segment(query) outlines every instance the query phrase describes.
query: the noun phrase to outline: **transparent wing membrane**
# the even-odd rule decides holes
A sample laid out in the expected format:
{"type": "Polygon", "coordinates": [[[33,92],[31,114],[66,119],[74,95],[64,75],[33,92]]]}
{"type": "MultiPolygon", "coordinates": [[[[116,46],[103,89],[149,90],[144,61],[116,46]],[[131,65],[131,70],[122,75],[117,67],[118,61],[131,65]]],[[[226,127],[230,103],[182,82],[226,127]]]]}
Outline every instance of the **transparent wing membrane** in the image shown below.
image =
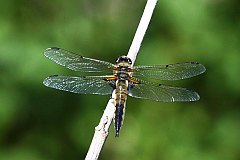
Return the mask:
{"type": "Polygon", "coordinates": [[[140,98],[152,100],[166,102],[179,102],[196,101],[200,99],[199,95],[195,92],[187,89],[185,88],[172,87],[164,85],[158,84],[153,83],[141,80],[137,80],[139,81],[139,84],[131,84],[129,91],[129,96],[137,98],[140,98]]]}
{"type": "Polygon", "coordinates": [[[99,94],[104,95],[111,94],[113,90],[113,89],[110,84],[111,84],[111,81],[106,80],[107,77],[105,76],[84,76],[80,77],[76,76],[50,76],[43,81],[43,83],[45,86],[57,89],[71,92],[75,93],[88,94],[99,94]]]}
{"type": "Polygon", "coordinates": [[[111,63],[94,59],[87,58],[74,53],[68,51],[63,49],[57,48],[49,48],[45,50],[44,55],[48,58],[54,62],[67,68],[75,71],[88,72],[99,72],[112,73],[114,65],[111,63]]]}
{"type": "Polygon", "coordinates": [[[205,72],[205,67],[201,64],[197,62],[184,62],[186,63],[181,63],[165,65],[145,66],[137,66],[133,67],[133,77],[142,78],[150,78],[164,80],[178,80],[193,77],[205,72]]]}
{"type": "Polygon", "coordinates": [[[116,80],[128,80],[129,84],[128,89],[128,95],[133,97],[165,102],[173,102],[196,101],[200,99],[198,93],[188,89],[168,86],[154,83],[147,81],[152,79],[167,80],[179,80],[196,76],[206,71],[205,67],[201,64],[197,62],[189,62],[165,65],[143,66],[136,66],[132,68],[128,67],[126,69],[126,64],[130,64],[128,62],[123,60],[115,65],[111,63],[94,59],[87,58],[60,48],[49,48],[45,50],[44,55],[48,58],[54,62],[67,68],[75,71],[86,72],[98,72],[104,75],[109,75],[107,76],[51,76],[45,79],[43,82],[45,86],[57,89],[76,93],[89,94],[99,94],[104,95],[111,94],[113,90],[116,86],[115,85],[116,80]],[[148,79],[145,81],[140,79],[148,79]]]}

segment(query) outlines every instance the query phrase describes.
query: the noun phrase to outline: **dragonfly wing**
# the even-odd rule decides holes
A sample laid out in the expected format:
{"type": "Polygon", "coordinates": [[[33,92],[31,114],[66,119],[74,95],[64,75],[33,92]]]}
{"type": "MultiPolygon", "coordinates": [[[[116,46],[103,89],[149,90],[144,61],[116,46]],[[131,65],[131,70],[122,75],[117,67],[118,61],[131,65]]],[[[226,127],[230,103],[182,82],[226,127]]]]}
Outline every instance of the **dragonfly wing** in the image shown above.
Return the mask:
{"type": "Polygon", "coordinates": [[[70,52],[66,50],[54,47],[55,48],[49,48],[44,51],[44,55],[48,58],[54,62],[67,68],[75,71],[88,72],[99,72],[112,73],[114,66],[112,63],[107,62],[89,58],[84,57],[74,53],[70,52]]]}
{"type": "Polygon", "coordinates": [[[204,73],[206,69],[205,68],[203,65],[197,62],[184,62],[186,63],[181,63],[165,65],[145,66],[135,66],[133,69],[133,76],[139,78],[149,78],[165,80],[178,80],[193,77],[198,75],[204,73]]]}
{"type": "Polygon", "coordinates": [[[129,91],[128,95],[137,98],[149,99],[152,100],[166,102],[179,102],[196,101],[200,99],[200,96],[196,92],[189,90],[185,88],[172,87],[160,84],[157,84],[141,80],[139,80],[138,83],[133,84],[130,81],[129,86],[130,84],[129,91]]]}
{"type": "Polygon", "coordinates": [[[84,76],[80,77],[76,76],[59,76],[55,75],[57,76],[51,76],[47,78],[43,81],[43,83],[45,86],[57,89],[71,92],[75,93],[88,94],[99,94],[104,95],[111,94],[113,90],[114,81],[110,81],[106,79],[109,77],[105,76],[84,76]]]}

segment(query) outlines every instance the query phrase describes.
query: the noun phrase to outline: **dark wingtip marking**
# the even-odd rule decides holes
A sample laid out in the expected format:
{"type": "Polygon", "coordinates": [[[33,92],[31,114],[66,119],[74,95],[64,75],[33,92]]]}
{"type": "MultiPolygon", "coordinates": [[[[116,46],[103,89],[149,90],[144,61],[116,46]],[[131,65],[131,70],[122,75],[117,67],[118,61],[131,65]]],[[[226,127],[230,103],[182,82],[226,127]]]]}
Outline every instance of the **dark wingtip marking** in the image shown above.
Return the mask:
{"type": "Polygon", "coordinates": [[[189,62],[192,64],[199,64],[199,62],[189,62]]]}
{"type": "Polygon", "coordinates": [[[57,77],[59,75],[50,75],[52,76],[48,76],[51,77],[57,77]]]}
{"type": "Polygon", "coordinates": [[[50,50],[59,50],[61,48],[55,47],[52,47],[48,48],[44,51],[46,52],[50,50]]]}
{"type": "Polygon", "coordinates": [[[86,76],[82,76],[82,78],[86,78],[86,76]]]}
{"type": "Polygon", "coordinates": [[[55,47],[50,47],[49,49],[59,50],[61,48],[55,47]]]}
{"type": "Polygon", "coordinates": [[[45,56],[49,58],[49,52],[51,52],[51,50],[57,51],[61,48],[53,47],[49,47],[51,48],[47,48],[43,53],[45,56]]]}
{"type": "Polygon", "coordinates": [[[170,65],[166,65],[166,68],[170,67],[168,66],[170,65]]]}
{"type": "Polygon", "coordinates": [[[157,85],[159,86],[163,85],[161,84],[157,85]]]}
{"type": "Polygon", "coordinates": [[[206,70],[205,66],[198,62],[190,62],[191,64],[195,64],[201,66],[202,67],[202,71],[199,73],[201,74],[205,72],[206,70]]]}

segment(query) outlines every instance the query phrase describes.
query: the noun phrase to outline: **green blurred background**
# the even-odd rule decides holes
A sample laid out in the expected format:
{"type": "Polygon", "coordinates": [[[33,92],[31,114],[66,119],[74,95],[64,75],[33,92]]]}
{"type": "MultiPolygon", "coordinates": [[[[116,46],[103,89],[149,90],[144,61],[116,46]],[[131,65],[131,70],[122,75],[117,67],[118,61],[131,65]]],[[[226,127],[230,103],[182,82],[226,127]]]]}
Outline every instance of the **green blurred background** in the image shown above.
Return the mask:
{"type": "MultiPolygon", "coordinates": [[[[98,123],[108,100],[109,96],[87,95],[79,95],[65,92],[45,87],[42,82],[45,77],[55,74],[66,75],[74,75],[79,74],[53,63],[43,56],[43,52],[46,48],[55,46],[75,52],[84,56],[114,62],[118,56],[127,54],[145,5],[146,0],[75,0],[71,1],[23,0],[10,0],[1,2],[0,11],[0,133],[0,159],[7,160],[49,160],[84,159],[94,132],[94,128],[98,123]]],[[[240,56],[240,0],[178,0],[159,0],[135,65],[168,64],[187,61],[197,61],[205,65],[207,71],[203,75],[178,82],[163,82],[170,85],[183,86],[196,90],[201,96],[200,101],[189,103],[161,103],[128,97],[125,121],[119,138],[114,138],[114,129],[111,125],[109,136],[100,155],[100,159],[127,160],[131,159],[146,160],[152,159],[171,160],[240,160],[240,154],[240,84],[239,68],[240,56]]]]}

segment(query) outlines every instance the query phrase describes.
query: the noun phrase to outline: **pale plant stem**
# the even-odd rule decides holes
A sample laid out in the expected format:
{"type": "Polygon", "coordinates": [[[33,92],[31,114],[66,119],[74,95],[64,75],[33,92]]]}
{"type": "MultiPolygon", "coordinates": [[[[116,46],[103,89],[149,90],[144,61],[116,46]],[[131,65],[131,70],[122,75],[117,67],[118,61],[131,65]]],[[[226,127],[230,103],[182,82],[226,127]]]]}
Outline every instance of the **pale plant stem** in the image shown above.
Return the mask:
{"type": "MultiPolygon", "coordinates": [[[[101,119],[100,122],[96,128],[95,126],[95,132],[90,146],[87,154],[85,158],[87,160],[97,160],[104,143],[108,135],[108,130],[114,116],[115,106],[115,100],[114,102],[115,94],[115,89],[112,94],[112,96],[108,102],[101,119]]],[[[136,32],[133,40],[128,53],[127,55],[132,61],[132,65],[134,64],[137,55],[141,46],[142,41],[151,19],[152,14],[157,2],[157,0],[148,0],[146,5],[142,16],[136,32]]]]}
{"type": "Polygon", "coordinates": [[[115,94],[115,89],[112,94],[112,98],[110,98],[102,116],[99,124],[95,128],[95,132],[89,149],[87,154],[85,158],[87,160],[97,160],[103,145],[108,135],[108,130],[112,121],[114,116],[115,106],[115,100],[114,102],[115,94]]]}
{"type": "Polygon", "coordinates": [[[155,7],[158,0],[148,0],[146,5],[142,16],[136,32],[133,40],[129,50],[127,56],[128,57],[132,60],[132,65],[133,65],[136,59],[136,57],[138,53],[141,46],[142,41],[147,29],[149,24],[155,7]]]}

